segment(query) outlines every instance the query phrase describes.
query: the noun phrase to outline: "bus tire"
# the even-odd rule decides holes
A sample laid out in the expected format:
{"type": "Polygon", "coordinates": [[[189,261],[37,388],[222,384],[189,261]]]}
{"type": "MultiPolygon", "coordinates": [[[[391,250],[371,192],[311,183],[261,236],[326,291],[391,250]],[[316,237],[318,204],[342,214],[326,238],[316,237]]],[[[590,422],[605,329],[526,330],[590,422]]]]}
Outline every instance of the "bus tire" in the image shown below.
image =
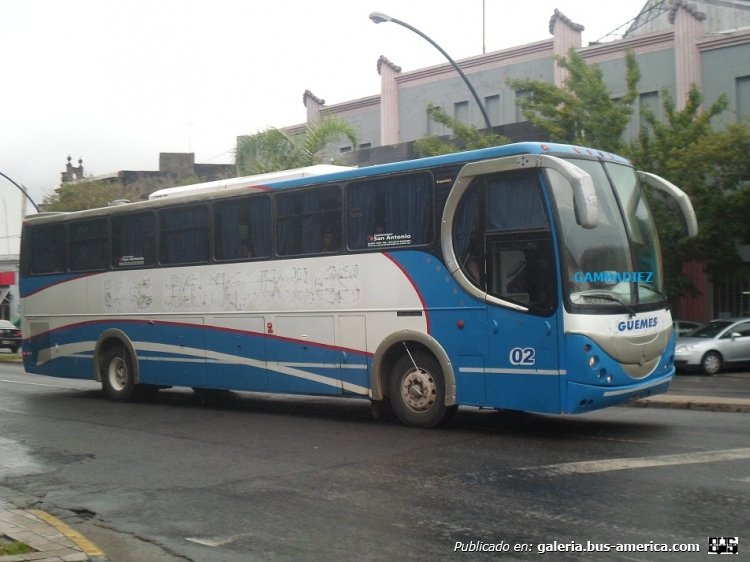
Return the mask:
{"type": "Polygon", "coordinates": [[[134,397],[136,388],[133,365],[131,356],[125,348],[120,346],[114,346],[106,351],[102,358],[101,378],[104,395],[110,400],[120,402],[125,402],[130,400],[134,397]]]}
{"type": "Polygon", "coordinates": [[[436,359],[430,354],[420,351],[415,351],[410,354],[406,353],[395,362],[390,381],[389,396],[393,410],[402,423],[409,426],[421,428],[432,428],[444,421],[448,413],[448,409],[445,405],[445,385],[443,373],[436,359]]]}

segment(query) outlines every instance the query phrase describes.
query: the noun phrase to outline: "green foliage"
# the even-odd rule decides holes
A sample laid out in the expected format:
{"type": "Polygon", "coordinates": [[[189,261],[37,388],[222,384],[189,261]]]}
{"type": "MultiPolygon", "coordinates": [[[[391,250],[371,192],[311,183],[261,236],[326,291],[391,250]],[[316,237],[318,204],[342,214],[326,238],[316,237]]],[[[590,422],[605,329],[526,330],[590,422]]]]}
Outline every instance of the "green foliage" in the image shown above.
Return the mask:
{"type": "Polygon", "coordinates": [[[506,144],[510,142],[508,138],[490,131],[479,131],[476,127],[464,124],[446,113],[441,107],[429,104],[427,110],[428,117],[432,120],[447,127],[452,131],[455,138],[450,142],[434,135],[425,137],[415,142],[415,151],[422,156],[432,156],[466,150],[484,148],[506,144]]]}
{"type": "Polygon", "coordinates": [[[614,100],[609,92],[600,68],[596,65],[588,65],[575,50],[571,49],[567,58],[558,56],[557,63],[568,72],[562,88],[542,81],[508,79],[507,84],[518,92],[524,92],[528,95],[519,97],[519,104],[524,115],[536,126],[548,132],[552,141],[583,145],[618,153],[622,148],[622,138],[632,113],[633,104],[637,97],[637,84],[641,76],[633,51],[628,51],[625,56],[627,93],[624,97],[614,100]]]}
{"type": "Polygon", "coordinates": [[[747,157],[750,147],[750,129],[745,125],[731,125],[721,130],[714,130],[711,122],[727,108],[727,98],[723,95],[707,109],[702,109],[703,95],[694,87],[690,90],[685,108],[678,111],[672,98],[666,92],[662,93],[665,120],[660,122],[652,112],[645,111],[645,124],[640,133],[638,141],[630,146],[630,156],[636,166],[667,178],[682,189],[690,196],[698,219],[699,233],[695,239],[687,239],[682,231],[678,216],[655,197],[650,197],[657,218],[669,283],[666,290],[675,295],[692,290],[681,272],[683,262],[693,260],[701,261],[711,277],[732,276],[742,271],[741,260],[736,247],[738,241],[750,242],[750,228],[747,218],[750,214],[750,162],[747,157]]]}
{"type": "Polygon", "coordinates": [[[324,148],[342,137],[347,137],[356,150],[358,143],[356,132],[348,122],[339,118],[326,118],[318,124],[307,128],[299,134],[290,133],[274,128],[269,128],[254,134],[239,139],[236,155],[238,175],[251,175],[302,167],[322,163],[324,148]]]}
{"type": "Polygon", "coordinates": [[[107,206],[111,201],[125,197],[125,191],[121,185],[102,181],[90,181],[86,182],[64,183],[50,195],[44,198],[42,205],[43,211],[64,211],[69,212],[107,206]]]}

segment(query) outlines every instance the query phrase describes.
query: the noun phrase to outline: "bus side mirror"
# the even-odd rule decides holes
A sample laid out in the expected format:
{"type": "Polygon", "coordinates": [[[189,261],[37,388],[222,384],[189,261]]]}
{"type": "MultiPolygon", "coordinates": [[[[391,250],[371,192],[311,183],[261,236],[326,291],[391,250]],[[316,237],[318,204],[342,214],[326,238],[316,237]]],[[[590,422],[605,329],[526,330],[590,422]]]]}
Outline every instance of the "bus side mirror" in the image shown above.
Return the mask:
{"type": "Polygon", "coordinates": [[[553,169],[562,174],[572,187],[574,208],[576,219],[579,225],[587,229],[591,229],[597,227],[599,211],[598,200],[592,177],[581,168],[566,160],[551,156],[545,156],[540,159],[545,167],[553,169]]]}
{"type": "Polygon", "coordinates": [[[697,219],[690,199],[686,193],[673,184],[657,175],[646,172],[638,171],[638,177],[642,182],[667,194],[675,200],[679,207],[683,218],[683,225],[688,237],[693,237],[697,235],[698,231],[697,219]]]}
{"type": "Polygon", "coordinates": [[[592,179],[590,175],[586,174],[584,176],[572,179],[574,205],[575,215],[579,223],[583,228],[590,229],[596,227],[598,223],[598,201],[592,179]]]}

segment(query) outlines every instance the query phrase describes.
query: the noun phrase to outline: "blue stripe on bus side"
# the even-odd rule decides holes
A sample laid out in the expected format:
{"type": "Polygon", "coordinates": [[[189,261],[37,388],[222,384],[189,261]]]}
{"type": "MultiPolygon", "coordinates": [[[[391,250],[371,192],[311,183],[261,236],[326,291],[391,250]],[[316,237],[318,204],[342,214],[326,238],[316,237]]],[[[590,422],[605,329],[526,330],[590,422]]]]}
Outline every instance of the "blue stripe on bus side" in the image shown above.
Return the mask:
{"type": "Polygon", "coordinates": [[[94,275],[98,275],[105,272],[88,272],[86,273],[73,273],[55,274],[32,277],[22,277],[20,280],[19,288],[21,298],[26,298],[56,285],[94,275]]]}
{"type": "MultiPolygon", "coordinates": [[[[106,322],[107,327],[119,329],[126,333],[136,349],[143,383],[182,386],[230,387],[239,390],[262,390],[326,394],[343,392],[348,394],[365,395],[369,394],[369,376],[370,356],[362,351],[250,332],[170,322],[125,320],[106,322]],[[309,362],[300,351],[301,346],[312,353],[309,362]],[[231,331],[235,337],[222,337],[231,331]],[[170,363],[172,368],[166,368],[165,363],[170,363]],[[201,344],[208,340],[212,345],[201,344]]],[[[79,378],[93,378],[93,354],[95,343],[104,321],[93,321],[75,324],[31,338],[29,348],[34,350],[39,344],[51,346],[46,349],[36,349],[28,370],[40,374],[53,374],[52,363],[68,376],[79,378]],[[46,354],[51,358],[41,364],[35,359],[46,354]]]]}

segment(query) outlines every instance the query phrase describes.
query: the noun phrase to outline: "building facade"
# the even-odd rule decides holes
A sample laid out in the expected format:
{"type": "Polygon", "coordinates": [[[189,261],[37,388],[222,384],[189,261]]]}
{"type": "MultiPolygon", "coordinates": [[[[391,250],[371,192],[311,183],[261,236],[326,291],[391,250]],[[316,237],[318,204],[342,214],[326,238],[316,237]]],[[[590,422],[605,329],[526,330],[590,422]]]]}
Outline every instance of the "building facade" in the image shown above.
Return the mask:
{"type": "MultiPolygon", "coordinates": [[[[583,46],[582,40],[583,27],[555,9],[548,23],[549,38],[457,61],[483,102],[493,128],[514,140],[539,140],[538,134],[520,112],[516,100],[524,93],[514,91],[507,83],[508,78],[539,80],[562,86],[565,76],[555,59],[575,49],[587,63],[598,65],[613,97],[626,94],[625,53],[633,51],[640,69],[639,94],[627,133],[630,138],[637,138],[644,107],[661,116],[664,92],[668,93],[681,110],[693,83],[701,90],[707,106],[724,94],[729,98],[729,108],[714,126],[720,127],[729,122],[750,123],[750,0],[649,0],[622,29],[622,34],[583,46]]],[[[427,104],[438,105],[461,121],[485,129],[484,118],[465,83],[449,63],[407,71],[382,55],[375,65],[381,79],[381,91],[371,96],[327,106],[321,98],[307,90],[303,96],[308,122],[286,128],[292,132],[331,116],[347,120],[358,132],[361,145],[357,152],[345,141],[328,155],[350,164],[365,165],[412,158],[411,142],[429,135],[447,135],[450,131],[426,118],[427,104]]],[[[703,295],[675,303],[674,315],[703,322],[715,317],[750,313],[750,283],[734,280],[717,280],[712,285],[699,265],[686,263],[686,270],[703,295]]],[[[741,247],[741,253],[750,262],[750,251],[741,247]]]]}

